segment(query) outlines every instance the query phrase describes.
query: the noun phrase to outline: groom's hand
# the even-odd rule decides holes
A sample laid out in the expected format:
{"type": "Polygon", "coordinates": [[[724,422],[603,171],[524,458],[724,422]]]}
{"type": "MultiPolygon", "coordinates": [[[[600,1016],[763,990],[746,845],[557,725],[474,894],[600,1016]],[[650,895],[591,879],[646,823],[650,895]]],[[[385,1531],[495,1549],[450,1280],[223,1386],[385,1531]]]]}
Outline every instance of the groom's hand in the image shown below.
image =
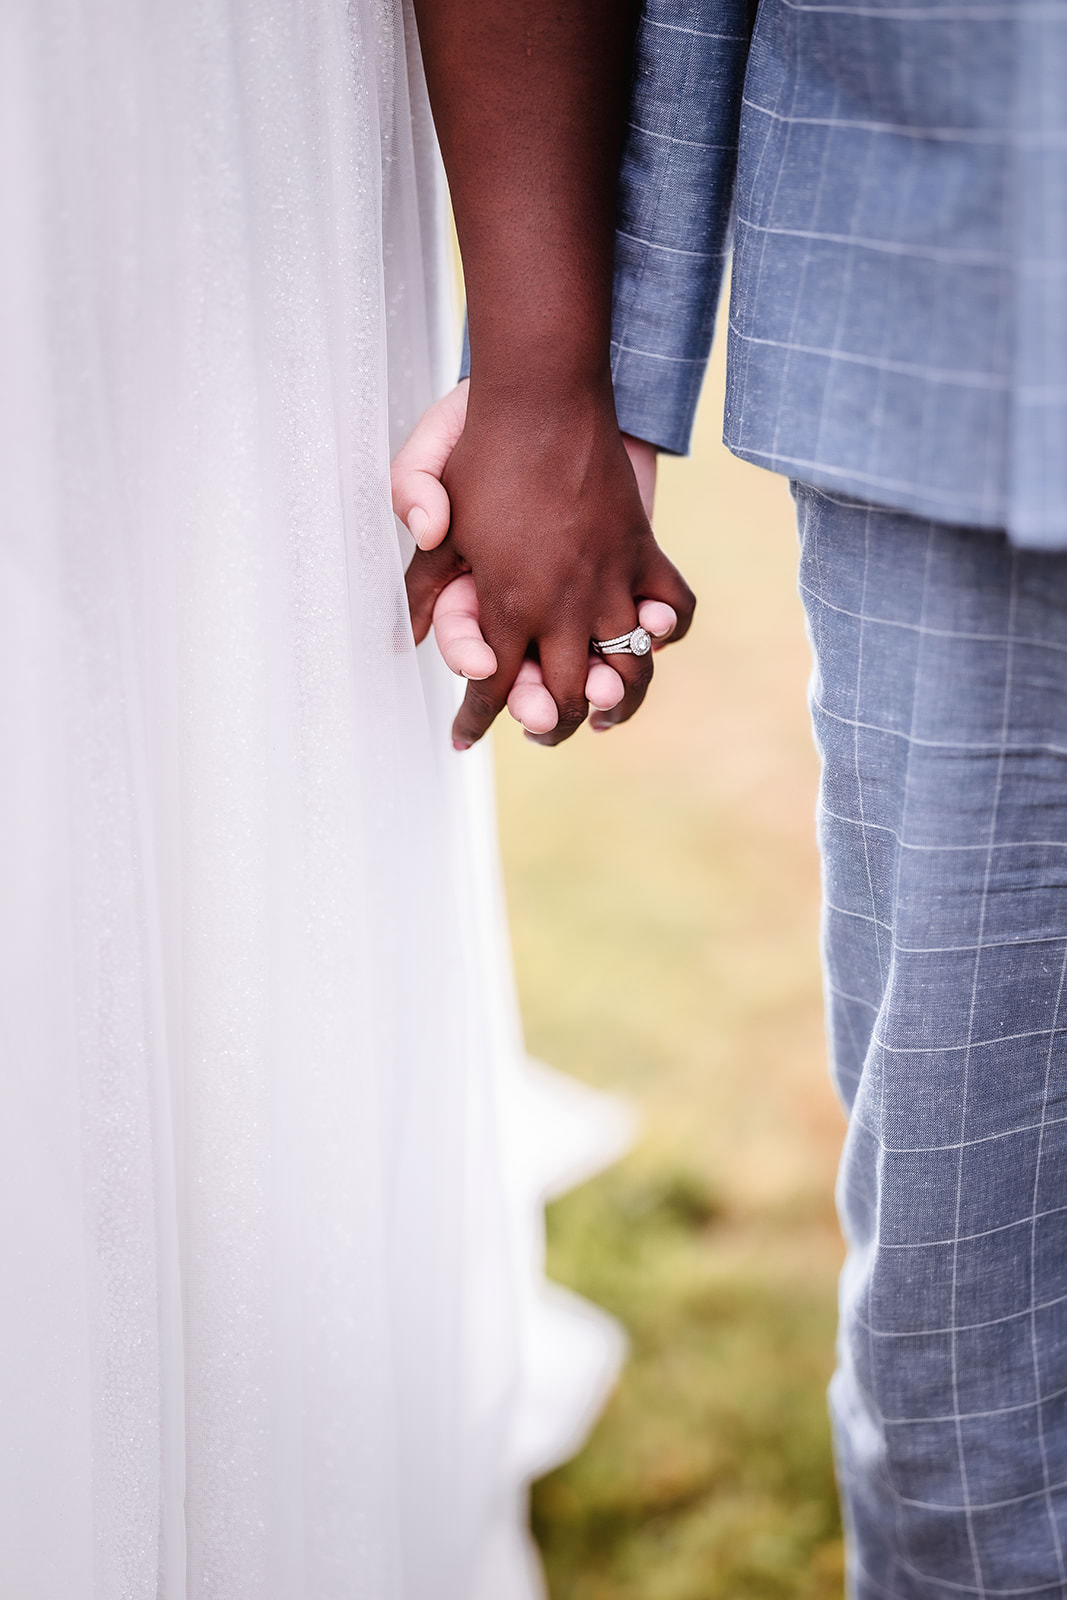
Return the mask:
{"type": "MultiPolygon", "coordinates": [[[[391,465],[393,511],[406,523],[422,549],[435,549],[447,536],[451,509],[440,479],[463,429],[469,385],[465,379],[426,410],[391,465]]],[[[497,662],[481,631],[476,590],[470,574],[460,575],[445,586],[434,605],[433,628],[439,652],[453,673],[468,679],[483,680],[495,674],[497,662]]],[[[532,737],[553,731],[558,721],[558,711],[545,686],[538,661],[525,660],[506,702],[508,711],[532,737]]],[[[625,696],[625,684],[606,659],[591,654],[584,692],[591,712],[591,726],[598,731],[614,726],[613,713],[625,696]]],[[[652,518],[656,483],[657,455],[655,447],[641,440],[623,436],[646,516],[652,518]]],[[[661,600],[645,599],[638,604],[638,620],[653,638],[654,652],[675,638],[678,618],[673,608],[661,600]]]]}
{"type": "MultiPolygon", "coordinates": [[[[452,513],[449,536],[434,549],[417,551],[407,578],[415,638],[426,636],[440,592],[460,574],[471,573],[476,593],[478,621],[496,664],[489,677],[470,683],[454,728],[454,743],[465,749],[482,736],[536,661],[559,718],[540,740],[553,745],[571,734],[586,717],[590,641],[629,632],[637,623],[639,601],[655,598],[677,613],[676,637],[688,629],[695,601],[680,575],[655,543],[608,395],[582,392],[539,405],[526,396],[497,396],[492,406],[473,407],[441,475],[452,513]]],[[[397,508],[424,545],[439,536],[445,512],[435,474],[450,433],[464,422],[457,406],[429,471],[421,477],[398,457],[401,481],[417,487],[418,494],[397,493],[397,508]],[[427,512],[425,524],[413,511],[427,512]]],[[[605,711],[597,725],[610,726],[629,717],[642,701],[651,677],[651,656],[613,655],[612,660],[625,689],[617,707],[590,695],[605,711]]]]}
{"type": "MultiPolygon", "coordinates": [[[[433,628],[438,648],[446,664],[460,677],[478,680],[490,677],[496,671],[496,661],[480,630],[476,591],[469,573],[452,580],[442,591],[434,607],[433,628]]],[[[552,731],[558,723],[558,710],[544,685],[539,663],[528,659],[523,664],[506,702],[509,713],[532,738],[552,731]]],[[[625,688],[622,679],[606,659],[591,655],[585,687],[593,729],[602,730],[614,725],[611,714],[624,698],[625,688]]],[[[678,620],[672,608],[659,601],[645,600],[638,606],[639,621],[652,637],[654,651],[670,640],[678,620]]]]}
{"type": "MultiPolygon", "coordinates": [[[[440,482],[444,469],[462,433],[467,411],[469,380],[464,379],[427,408],[391,464],[391,493],[394,512],[408,527],[419,548],[432,550],[444,540],[449,529],[450,505],[440,482]]],[[[653,444],[624,434],[623,441],[631,462],[646,517],[652,522],[657,478],[657,450],[653,444]]]]}
{"type": "MultiPolygon", "coordinates": [[[[450,187],[467,299],[472,379],[465,428],[443,474],[452,512],[450,534],[436,550],[418,550],[408,573],[415,636],[426,634],[437,595],[456,574],[472,574],[482,629],[496,659],[496,672],[469,687],[453,733],[461,748],[478,740],[502,708],[524,662],[535,658],[560,715],[546,743],[568,736],[586,716],[584,685],[591,640],[632,632],[640,598],[653,595],[672,604],[685,628],[694,602],[686,586],[655,544],[617,426],[610,376],[611,308],[618,176],[632,82],[638,6],[611,0],[496,0],[414,0],[428,90],[450,187]]],[[[614,716],[629,716],[647,689],[652,658],[627,654],[611,657],[626,689],[614,716]]]]}

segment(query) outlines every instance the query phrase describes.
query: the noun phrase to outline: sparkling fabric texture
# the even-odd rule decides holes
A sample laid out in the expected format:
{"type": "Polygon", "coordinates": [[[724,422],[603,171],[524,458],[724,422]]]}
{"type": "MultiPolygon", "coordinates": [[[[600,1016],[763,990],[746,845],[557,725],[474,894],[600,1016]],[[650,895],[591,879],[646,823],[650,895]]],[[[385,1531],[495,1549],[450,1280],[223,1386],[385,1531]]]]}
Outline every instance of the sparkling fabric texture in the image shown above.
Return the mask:
{"type": "Polygon", "coordinates": [[[432,652],[414,652],[402,590],[406,549],[388,508],[388,457],[452,364],[439,173],[409,15],[389,0],[196,0],[171,8],[124,0],[12,0],[0,22],[0,453],[5,494],[0,539],[0,1225],[0,1595],[58,1600],[524,1600],[540,1586],[521,1521],[526,1479],[575,1445],[611,1377],[619,1340],[608,1322],[539,1283],[540,1196],[621,1142],[616,1114],[523,1063],[510,990],[484,758],[456,761],[448,743],[453,683],[432,652]]]}

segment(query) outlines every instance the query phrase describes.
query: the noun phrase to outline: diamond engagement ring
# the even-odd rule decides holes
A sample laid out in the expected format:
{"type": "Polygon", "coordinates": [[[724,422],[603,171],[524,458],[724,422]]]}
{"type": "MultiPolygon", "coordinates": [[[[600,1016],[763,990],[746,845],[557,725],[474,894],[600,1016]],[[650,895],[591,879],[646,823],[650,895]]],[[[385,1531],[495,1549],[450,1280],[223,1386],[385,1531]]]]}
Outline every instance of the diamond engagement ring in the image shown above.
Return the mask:
{"type": "Polygon", "coordinates": [[[648,653],[652,644],[651,636],[645,628],[638,626],[630,632],[606,641],[593,640],[593,647],[600,655],[627,654],[642,656],[648,653]]]}

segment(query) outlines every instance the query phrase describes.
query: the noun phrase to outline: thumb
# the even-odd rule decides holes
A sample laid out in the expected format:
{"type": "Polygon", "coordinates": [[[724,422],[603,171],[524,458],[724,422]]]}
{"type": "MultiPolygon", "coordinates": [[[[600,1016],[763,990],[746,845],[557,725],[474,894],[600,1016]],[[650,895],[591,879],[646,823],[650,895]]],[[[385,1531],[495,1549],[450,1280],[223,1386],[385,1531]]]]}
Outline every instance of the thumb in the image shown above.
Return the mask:
{"type": "Polygon", "coordinates": [[[416,550],[406,574],[406,586],[413,633],[417,644],[421,643],[429,631],[436,602],[443,589],[456,577],[471,570],[458,555],[452,542],[447,542],[430,551],[416,550]]]}
{"type": "Polygon", "coordinates": [[[390,474],[393,510],[403,520],[420,548],[427,550],[437,547],[446,537],[450,520],[450,507],[447,494],[440,479],[464,427],[468,385],[465,380],[427,410],[393,461],[390,474]]]}
{"type": "Polygon", "coordinates": [[[448,496],[440,480],[428,471],[400,466],[398,457],[391,470],[393,507],[395,512],[405,523],[412,537],[421,550],[430,551],[439,546],[446,537],[450,523],[450,504],[448,496]]]}

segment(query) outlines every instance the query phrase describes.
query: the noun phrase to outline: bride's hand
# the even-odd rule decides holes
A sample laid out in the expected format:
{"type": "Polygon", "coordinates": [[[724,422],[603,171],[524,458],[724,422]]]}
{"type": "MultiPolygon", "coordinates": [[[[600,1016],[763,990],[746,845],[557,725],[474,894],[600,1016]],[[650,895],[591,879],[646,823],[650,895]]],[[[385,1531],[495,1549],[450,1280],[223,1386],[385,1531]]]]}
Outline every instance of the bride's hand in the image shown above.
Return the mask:
{"type": "MultiPolygon", "coordinates": [[[[470,574],[463,574],[444,587],[434,607],[433,625],[436,641],[442,657],[455,674],[471,680],[485,680],[496,670],[496,658],[480,631],[476,589],[470,574]]],[[[549,733],[557,726],[558,711],[546,688],[538,661],[527,659],[523,663],[507,700],[508,713],[532,736],[549,733]]],[[[622,702],[626,688],[620,676],[606,660],[592,654],[589,659],[585,693],[592,714],[591,726],[598,731],[613,726],[609,714],[622,702]]],[[[670,639],[678,621],[674,609],[658,601],[645,600],[638,607],[639,622],[653,635],[655,650],[670,639]]]]}
{"type": "MultiPolygon", "coordinates": [[[[451,507],[441,480],[464,427],[468,384],[462,382],[427,411],[392,465],[393,508],[404,519],[423,551],[437,549],[448,533],[451,507]]],[[[453,671],[475,682],[497,679],[496,694],[486,707],[473,693],[474,722],[457,719],[457,743],[468,744],[470,730],[478,738],[500,708],[501,681],[496,656],[481,633],[476,585],[452,551],[446,551],[447,564],[428,574],[426,582],[413,593],[420,637],[426,632],[426,604],[432,608],[433,625],[441,653],[453,671]],[[441,575],[458,568],[462,575],[442,584],[441,575]]],[[[505,699],[510,712],[539,742],[554,743],[574,729],[585,714],[584,702],[578,715],[573,708],[561,731],[556,704],[546,687],[538,659],[523,658],[505,699]]],[[[587,659],[583,697],[593,712],[592,727],[604,730],[633,713],[647,686],[647,672],[634,674],[637,658],[625,658],[628,684],[609,663],[594,655],[587,659]]],[[[636,611],[639,622],[652,636],[657,650],[677,632],[678,615],[670,603],[642,598],[636,611]]],[[[656,463],[655,449],[641,440],[624,440],[646,515],[651,515],[656,463]]],[[[692,597],[677,573],[657,549],[646,526],[647,541],[652,547],[651,565],[666,590],[681,602],[684,632],[691,617],[692,597]]]]}

